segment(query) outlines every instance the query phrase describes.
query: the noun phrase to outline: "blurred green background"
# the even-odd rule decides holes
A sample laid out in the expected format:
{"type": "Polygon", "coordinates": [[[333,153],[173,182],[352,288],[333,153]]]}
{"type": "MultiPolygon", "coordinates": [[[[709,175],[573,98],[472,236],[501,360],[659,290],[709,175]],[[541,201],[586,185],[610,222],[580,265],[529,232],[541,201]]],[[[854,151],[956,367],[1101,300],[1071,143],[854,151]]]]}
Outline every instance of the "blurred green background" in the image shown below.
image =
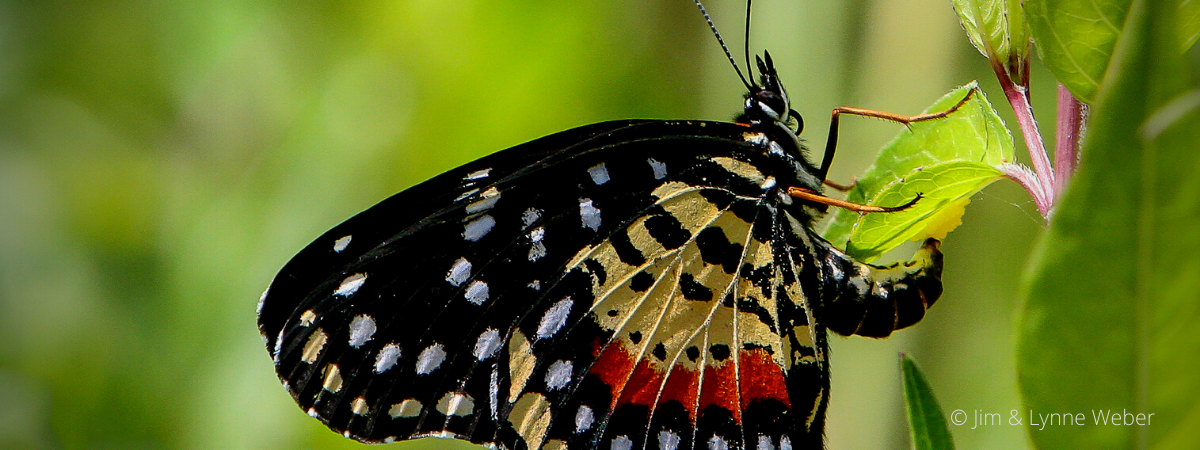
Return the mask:
{"type": "MultiPolygon", "coordinates": [[[[0,1],[0,447],[42,449],[356,448],[299,410],[278,383],[255,326],[255,301],[278,269],[297,251],[325,230],[387,196],[469,160],[549,133],[597,121],[636,117],[728,120],[739,111],[742,88],[694,6],[686,0],[588,2],[282,1],[0,1]]],[[[885,340],[832,338],[833,391],[828,430],[828,448],[908,448],[897,352],[904,350],[919,360],[946,410],[1020,410],[1013,351],[1018,280],[1042,225],[1026,193],[1005,180],[977,195],[958,230],[946,240],[945,294],[922,324],[885,340]]],[[[1008,123],[1014,123],[986,61],[969,45],[947,0],[889,1],[757,1],[752,48],[770,49],[797,110],[807,119],[806,139],[823,144],[831,108],[848,104],[913,115],[959,84],[978,79],[1008,123]]],[[[869,165],[877,148],[902,128],[881,121],[845,119],[832,179],[846,182],[869,165]]],[[[1024,427],[953,428],[960,449],[1027,448],[1024,427]]],[[[733,48],[741,48],[742,2],[713,0],[708,6],[733,48]]],[[[1033,99],[1044,130],[1053,122],[1053,79],[1035,62],[1033,99]]],[[[392,445],[401,449],[470,447],[448,441],[428,440],[392,445]]]]}

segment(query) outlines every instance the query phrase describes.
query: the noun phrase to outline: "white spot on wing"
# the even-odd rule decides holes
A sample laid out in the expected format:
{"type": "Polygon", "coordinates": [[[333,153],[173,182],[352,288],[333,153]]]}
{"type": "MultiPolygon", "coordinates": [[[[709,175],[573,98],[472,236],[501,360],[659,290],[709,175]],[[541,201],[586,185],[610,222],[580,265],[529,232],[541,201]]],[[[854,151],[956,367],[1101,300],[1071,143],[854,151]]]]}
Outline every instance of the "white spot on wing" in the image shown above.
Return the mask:
{"type": "Polygon", "coordinates": [[[490,399],[489,404],[492,421],[498,421],[499,392],[500,392],[498,368],[494,366],[490,376],[489,387],[489,397],[490,399]]]}
{"type": "Polygon", "coordinates": [[[662,450],[677,450],[681,440],[678,434],[671,431],[663,430],[658,433],[659,448],[662,450]]]}
{"type": "Polygon", "coordinates": [[[494,186],[479,194],[482,199],[467,205],[465,209],[468,214],[472,214],[484,211],[492,208],[500,198],[500,191],[494,186]]]}
{"type": "Polygon", "coordinates": [[[484,236],[489,233],[496,223],[495,219],[489,215],[484,215],[477,218],[466,225],[462,234],[464,239],[468,241],[476,242],[484,236]]]}
{"type": "Polygon", "coordinates": [[[588,172],[594,184],[598,185],[602,185],[606,183],[611,179],[604,163],[601,163],[588,169],[588,172]]]}
{"type": "Polygon", "coordinates": [[[723,437],[714,435],[708,442],[708,446],[709,450],[728,450],[728,443],[723,437]]]}
{"type": "Polygon", "coordinates": [[[592,199],[584,198],[579,200],[581,219],[583,227],[590,228],[594,231],[597,231],[601,223],[601,211],[594,206],[592,199]]]}
{"type": "Polygon", "coordinates": [[[625,435],[621,435],[612,439],[611,446],[610,445],[611,450],[631,450],[633,443],[629,437],[625,435]]]}
{"type": "Polygon", "coordinates": [[[316,361],[316,360],[322,351],[327,341],[328,336],[321,328],[317,328],[310,336],[302,351],[301,360],[310,364],[316,361]]]}
{"type": "Polygon", "coordinates": [[[358,397],[352,401],[351,406],[351,410],[353,414],[358,415],[364,415],[369,411],[369,407],[364,397],[358,397]]]}
{"type": "Polygon", "coordinates": [[[572,361],[562,360],[558,360],[549,367],[546,374],[545,381],[548,389],[552,391],[561,389],[567,386],[571,380],[573,369],[572,361]]]}
{"type": "Polygon", "coordinates": [[[356,273],[344,279],[335,292],[334,295],[345,297],[348,297],[354,294],[365,282],[367,275],[362,273],[356,273]]]}
{"type": "Polygon", "coordinates": [[[541,218],[541,213],[538,209],[534,208],[530,208],[523,212],[522,218],[525,228],[530,226],[541,218]]]}
{"type": "Polygon", "coordinates": [[[658,180],[662,180],[666,176],[667,170],[666,164],[657,160],[652,158],[648,158],[647,161],[652,169],[654,178],[658,180]]]}
{"type": "Polygon", "coordinates": [[[770,436],[760,435],[758,437],[756,450],[775,450],[775,448],[769,437],[770,436]]]}
{"type": "Polygon", "coordinates": [[[301,314],[300,321],[300,326],[311,326],[315,321],[317,316],[314,311],[310,309],[301,314]]]}
{"type": "Polygon", "coordinates": [[[500,335],[498,330],[494,328],[489,328],[480,334],[475,345],[473,353],[477,360],[481,361],[494,356],[501,346],[500,335]]]}
{"type": "Polygon", "coordinates": [[[376,323],[369,315],[359,315],[354,317],[350,325],[349,345],[353,348],[358,348],[371,339],[376,331],[376,323]]]}
{"type": "Polygon", "coordinates": [[[468,174],[464,177],[464,181],[469,181],[478,180],[486,177],[489,175],[491,168],[485,168],[468,174]]]}
{"type": "Polygon", "coordinates": [[[418,360],[416,364],[416,370],[419,375],[426,375],[431,373],[438,368],[443,362],[446,356],[442,343],[434,344],[427,348],[418,356],[418,360]]]}
{"type": "Polygon", "coordinates": [[[529,238],[531,245],[528,255],[529,261],[534,262],[545,256],[547,251],[545,244],[543,241],[545,233],[545,227],[538,227],[529,232],[529,238]]]}
{"type": "Polygon", "coordinates": [[[328,364],[325,370],[325,374],[322,386],[324,390],[335,393],[339,392],[342,387],[343,383],[339,368],[337,364],[328,364]]]}
{"type": "Polygon", "coordinates": [[[584,432],[591,428],[594,420],[594,413],[591,408],[585,405],[581,405],[577,411],[575,418],[575,423],[576,427],[575,432],[577,434],[584,432]]]}
{"type": "Polygon", "coordinates": [[[335,253],[339,253],[345,250],[351,242],[352,238],[352,235],[347,235],[338,239],[334,242],[333,249],[335,253]]]}
{"type": "Polygon", "coordinates": [[[459,195],[455,200],[455,201],[459,201],[469,197],[476,194],[480,190],[478,189],[471,189],[459,195]]]}
{"type": "Polygon", "coordinates": [[[387,371],[395,365],[401,356],[401,350],[398,344],[394,343],[389,343],[380,350],[376,358],[374,366],[374,371],[377,375],[387,371]]]}
{"type": "Polygon", "coordinates": [[[543,339],[551,337],[555,334],[566,324],[573,302],[570,297],[567,297],[557,302],[546,311],[540,321],[536,334],[538,339],[543,339]]]}
{"type": "Polygon", "coordinates": [[[447,274],[445,279],[453,286],[459,286],[469,278],[472,266],[470,262],[464,258],[460,258],[453,263],[447,274]]]}
{"type": "Polygon", "coordinates": [[[476,305],[481,305],[488,300],[489,294],[489,289],[488,285],[485,281],[477,280],[471,283],[467,288],[464,294],[465,299],[469,302],[476,305]]]}
{"type": "Polygon", "coordinates": [[[403,417],[414,417],[418,416],[423,408],[422,402],[412,398],[404,400],[400,403],[391,406],[388,412],[392,418],[403,417]]]}
{"type": "Polygon", "coordinates": [[[780,450],[792,450],[790,439],[788,436],[783,436],[780,440],[780,450]]]}
{"type": "Polygon", "coordinates": [[[474,409],[474,401],[469,395],[459,392],[448,392],[437,402],[436,409],[446,416],[466,416],[472,414],[474,409]]]}

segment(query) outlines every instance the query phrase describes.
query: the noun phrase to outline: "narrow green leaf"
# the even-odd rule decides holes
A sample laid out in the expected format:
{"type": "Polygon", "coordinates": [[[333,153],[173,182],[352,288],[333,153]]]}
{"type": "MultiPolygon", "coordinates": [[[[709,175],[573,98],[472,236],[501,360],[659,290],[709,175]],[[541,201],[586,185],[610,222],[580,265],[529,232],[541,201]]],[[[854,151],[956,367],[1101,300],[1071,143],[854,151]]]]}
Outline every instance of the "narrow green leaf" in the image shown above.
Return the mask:
{"type": "Polygon", "coordinates": [[[1003,177],[1003,173],[991,166],[976,162],[959,160],[941,163],[917,169],[889,185],[867,203],[876,205],[893,206],[905,204],[919,195],[923,198],[909,209],[893,213],[860,214],[853,226],[850,240],[846,249],[849,254],[862,261],[870,261],[908,240],[922,240],[928,237],[940,239],[960,224],[964,209],[971,196],[990,184],[1003,177]]]}
{"type": "Polygon", "coordinates": [[[945,417],[928,381],[914,361],[906,355],[901,354],[901,362],[907,413],[909,421],[911,439],[916,450],[951,450],[955,448],[952,436],[949,431],[945,417]]]}
{"type": "Polygon", "coordinates": [[[1179,8],[1179,28],[1178,32],[1182,51],[1190,49],[1200,38],[1200,1],[1194,0],[1181,0],[1179,8]]]}
{"type": "Polygon", "coordinates": [[[1115,48],[1113,64],[1100,87],[1079,170],[1057,208],[1051,228],[1039,244],[1026,280],[1024,308],[1019,314],[1017,359],[1020,389],[1033,423],[1026,423],[1038,449],[1109,448],[1194,449],[1200,440],[1200,338],[1197,328],[1200,318],[1200,199],[1200,102],[1179,49],[1176,30],[1178,2],[1135,0],[1115,48]],[[1082,426],[1049,424],[1037,414],[1080,413],[1085,419],[1082,426]]]}
{"type": "MultiPolygon", "coordinates": [[[[883,206],[894,206],[906,203],[918,192],[927,195],[933,194],[933,188],[913,191],[901,191],[900,180],[922,180],[930,174],[912,178],[916,174],[939,164],[954,161],[967,162],[994,167],[1014,161],[1012,136],[983,94],[977,91],[968,102],[955,112],[944,118],[912,124],[908,129],[902,128],[896,137],[879,151],[875,162],[858,178],[854,187],[847,195],[847,201],[872,204],[876,201],[889,201],[894,203],[877,203],[883,206]],[[909,197],[881,199],[881,194],[888,189],[909,197]]],[[[824,238],[839,247],[845,248],[863,217],[856,213],[840,209],[832,212],[823,234],[824,238]]],[[[918,222],[902,224],[904,229],[894,230],[893,235],[903,234],[905,230],[926,230],[931,220],[954,221],[926,210],[926,206],[947,207],[953,205],[950,201],[936,205],[931,201],[921,200],[915,208],[923,211],[923,218],[918,222]]],[[[925,112],[946,110],[961,100],[977,84],[973,82],[948,93],[928,108],[925,112]]],[[[869,246],[859,241],[860,249],[871,254],[881,254],[891,249],[884,246],[869,246]]],[[[872,225],[873,236],[882,236],[889,233],[872,225]]],[[[902,240],[875,238],[877,242],[898,243],[902,240]]],[[[886,216],[897,213],[878,213],[865,216],[886,216]]],[[[919,239],[926,237],[909,234],[909,239],[919,239]]]]}
{"type": "MultiPolygon", "coordinates": [[[[1012,69],[1020,68],[1029,56],[1031,38],[1028,24],[1019,0],[952,0],[952,4],[972,44],[983,54],[1000,65],[1012,69]]],[[[1016,78],[1021,74],[1009,72],[1011,77],[1016,78]]]]}
{"type": "Polygon", "coordinates": [[[1024,4],[1027,18],[1040,56],[1059,82],[1066,86],[1075,97],[1086,103],[1093,103],[1099,86],[1103,80],[1131,0],[1094,0],[1083,2],[1072,0],[1027,0],[1024,4]]]}

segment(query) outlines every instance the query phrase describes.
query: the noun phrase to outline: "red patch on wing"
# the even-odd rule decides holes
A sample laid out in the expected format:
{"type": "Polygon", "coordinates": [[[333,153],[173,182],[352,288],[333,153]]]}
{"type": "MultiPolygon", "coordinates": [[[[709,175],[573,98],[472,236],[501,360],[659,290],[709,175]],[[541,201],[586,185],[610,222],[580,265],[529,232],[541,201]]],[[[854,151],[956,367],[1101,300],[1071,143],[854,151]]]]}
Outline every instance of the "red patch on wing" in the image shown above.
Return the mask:
{"type": "Polygon", "coordinates": [[[656,370],[646,358],[635,363],[634,356],[619,340],[602,349],[598,340],[593,343],[593,353],[599,355],[590,372],[600,378],[611,390],[613,411],[622,404],[635,404],[651,407],[666,402],[677,401],[687,409],[692,419],[696,419],[697,412],[714,405],[730,411],[736,423],[741,423],[741,413],[751,402],[769,399],[777,400],[790,408],[784,373],[764,349],[740,350],[737,366],[732,359],[705,366],[702,384],[697,372],[677,365],[668,373],[656,370]],[[699,405],[695,404],[699,393],[699,405]]]}
{"type": "Polygon", "coordinates": [[[648,360],[643,359],[634,364],[634,354],[626,349],[622,341],[614,341],[601,352],[599,341],[593,343],[593,353],[600,353],[590,371],[601,379],[610,388],[613,399],[612,409],[624,404],[633,404],[651,406],[672,401],[677,401],[689,411],[690,416],[694,419],[696,414],[694,408],[699,388],[698,372],[676,365],[668,374],[653,368],[648,360]]]}
{"type": "Polygon", "coordinates": [[[732,359],[727,359],[718,366],[709,364],[704,367],[703,386],[698,409],[702,411],[711,404],[724,408],[732,413],[735,422],[741,425],[741,409],[737,404],[738,393],[735,366],[732,359]]]}
{"type": "Polygon", "coordinates": [[[786,385],[786,379],[781,367],[775,363],[765,349],[756,348],[749,350],[740,350],[739,358],[741,398],[742,408],[746,408],[753,401],[767,399],[773,399],[781,402],[789,408],[791,407],[786,385]]]}

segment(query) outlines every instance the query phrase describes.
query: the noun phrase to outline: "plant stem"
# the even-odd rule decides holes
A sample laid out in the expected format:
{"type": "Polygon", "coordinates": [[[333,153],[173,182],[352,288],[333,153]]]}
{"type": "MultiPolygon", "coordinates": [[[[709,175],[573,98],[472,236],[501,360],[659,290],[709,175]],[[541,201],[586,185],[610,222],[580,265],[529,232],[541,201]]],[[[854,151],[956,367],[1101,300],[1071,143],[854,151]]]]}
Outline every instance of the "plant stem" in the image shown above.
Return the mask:
{"type": "Polygon", "coordinates": [[[1029,174],[1024,170],[1018,179],[1015,172],[1006,174],[1023,185],[1034,199],[1043,218],[1048,218],[1054,203],[1054,186],[1055,175],[1052,170],[1048,155],[1034,117],[1032,107],[1029,101],[1027,86],[1015,84],[1002,66],[994,63],[993,68],[1017,119],[1033,165],[1034,174],[1029,174]]]}
{"type": "Polygon", "coordinates": [[[1043,217],[1048,219],[1048,215],[1052,204],[1049,194],[1044,189],[1039,180],[1037,175],[1032,172],[1024,165],[1013,163],[1007,163],[999,165],[999,169],[1004,173],[1006,177],[1016,182],[1024,188],[1032,197],[1039,212],[1043,217]]]}
{"type": "Polygon", "coordinates": [[[1060,83],[1058,87],[1058,100],[1054,167],[1055,173],[1053,188],[1055,199],[1063,192],[1077,165],[1080,136],[1082,129],[1085,106],[1078,100],[1060,83]]]}

